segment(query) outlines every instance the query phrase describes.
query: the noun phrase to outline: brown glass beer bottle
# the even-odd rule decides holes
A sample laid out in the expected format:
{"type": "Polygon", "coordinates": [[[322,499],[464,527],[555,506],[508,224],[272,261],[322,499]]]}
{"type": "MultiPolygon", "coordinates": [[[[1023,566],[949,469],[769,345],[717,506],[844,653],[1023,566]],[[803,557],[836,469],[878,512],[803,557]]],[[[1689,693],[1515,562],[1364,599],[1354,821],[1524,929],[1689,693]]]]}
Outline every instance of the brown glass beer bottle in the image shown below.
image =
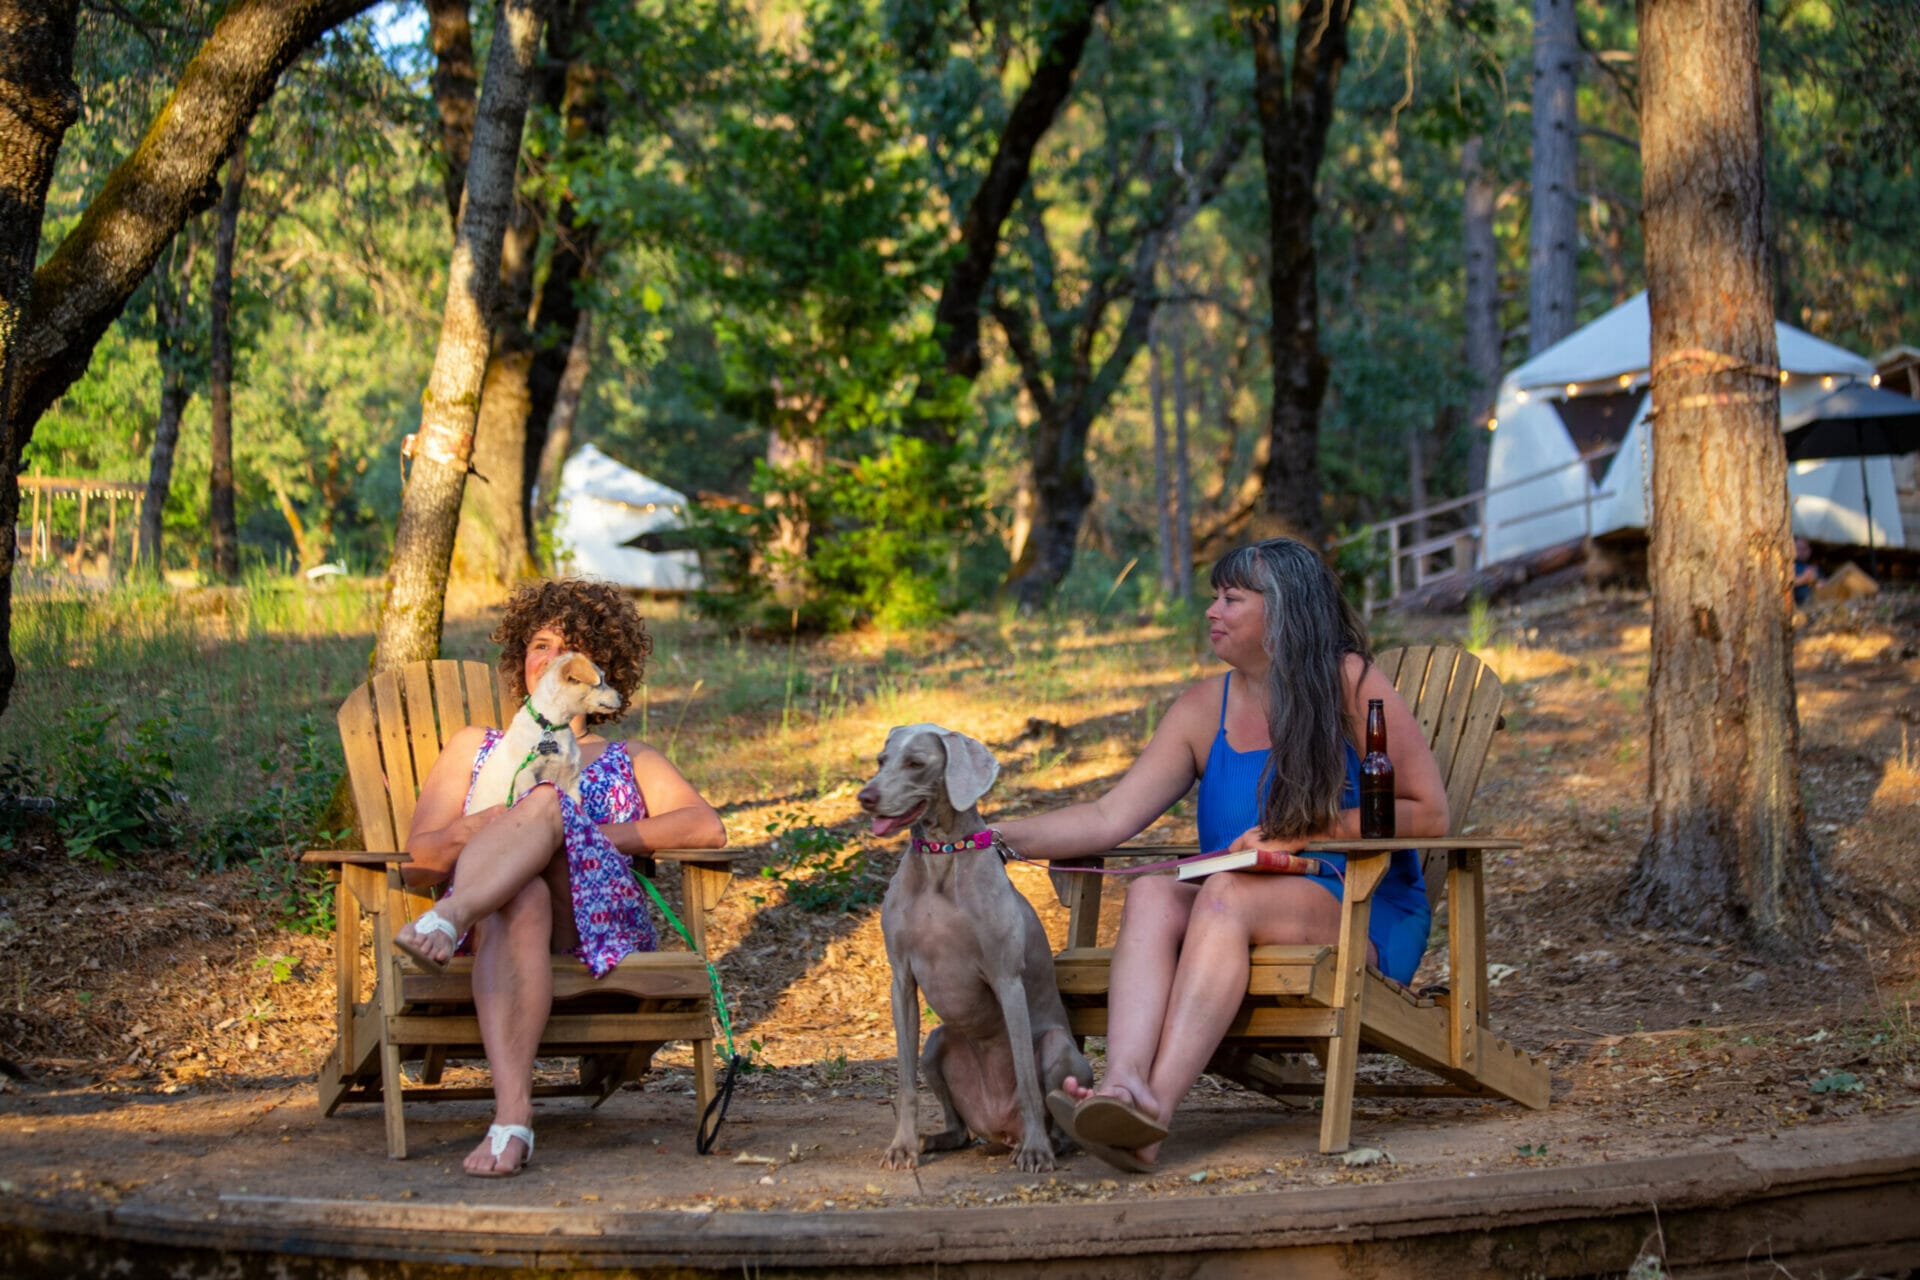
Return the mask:
{"type": "Polygon", "coordinates": [[[1359,791],[1361,836],[1366,839],[1391,838],[1395,833],[1394,792],[1394,770],[1387,751],[1384,705],[1382,699],[1369,699],[1366,725],[1366,753],[1360,763],[1359,791]]]}

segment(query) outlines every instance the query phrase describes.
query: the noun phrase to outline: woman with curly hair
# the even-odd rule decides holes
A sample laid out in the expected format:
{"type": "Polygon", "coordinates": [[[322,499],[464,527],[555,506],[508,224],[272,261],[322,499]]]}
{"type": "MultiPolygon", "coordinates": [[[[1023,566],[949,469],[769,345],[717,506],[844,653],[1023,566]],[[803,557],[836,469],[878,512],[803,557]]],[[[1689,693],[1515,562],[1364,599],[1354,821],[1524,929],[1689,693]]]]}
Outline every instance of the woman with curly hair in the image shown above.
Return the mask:
{"type": "MultiPolygon", "coordinates": [[[[502,732],[471,725],[454,734],[426,776],[406,842],[409,883],[451,882],[432,910],[399,931],[406,950],[443,964],[467,937],[474,955],[472,992],[492,1075],[497,1112],[485,1138],[464,1161],[473,1176],[516,1175],[532,1157],[531,1096],[534,1056],[552,1007],[551,954],[571,952],[600,978],[630,952],[653,950],[656,938],[630,860],[657,848],[721,848],[727,837],[717,813],[660,752],[640,742],[610,742],[589,727],[619,717],[609,714],[574,720],[582,764],[578,807],[553,785],[540,784],[514,804],[464,813],[474,779],[502,732]]],[[[596,663],[626,704],[641,682],[652,639],[629,599],[609,584],[580,580],[531,583],[516,590],[492,639],[501,645],[500,676],[511,701],[524,700],[547,666],[562,653],[580,652],[596,663]]]]}

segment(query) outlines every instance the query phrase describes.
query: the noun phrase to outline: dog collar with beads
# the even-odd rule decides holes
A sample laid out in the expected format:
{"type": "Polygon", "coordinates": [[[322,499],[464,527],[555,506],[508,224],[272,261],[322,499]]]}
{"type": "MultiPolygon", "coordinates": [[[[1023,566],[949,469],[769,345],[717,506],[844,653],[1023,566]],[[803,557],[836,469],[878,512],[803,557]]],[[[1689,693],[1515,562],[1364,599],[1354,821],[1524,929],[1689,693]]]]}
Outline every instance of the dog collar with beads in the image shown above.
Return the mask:
{"type": "Polygon", "coordinates": [[[949,842],[928,841],[915,838],[913,844],[915,852],[926,854],[950,854],[969,849],[984,850],[993,847],[997,836],[990,827],[960,840],[949,842]]]}

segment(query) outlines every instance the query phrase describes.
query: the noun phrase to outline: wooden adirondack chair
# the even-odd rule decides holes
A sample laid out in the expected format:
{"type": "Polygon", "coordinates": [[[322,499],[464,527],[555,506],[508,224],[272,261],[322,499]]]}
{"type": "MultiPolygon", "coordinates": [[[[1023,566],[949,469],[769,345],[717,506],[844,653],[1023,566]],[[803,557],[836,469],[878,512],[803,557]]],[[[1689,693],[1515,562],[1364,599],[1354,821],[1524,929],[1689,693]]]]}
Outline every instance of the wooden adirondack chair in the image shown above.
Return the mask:
{"type": "MultiPolygon", "coordinates": [[[[327,1116],[346,1102],[381,1102],[385,1109],[389,1156],[405,1158],[404,1101],[487,1098],[489,1088],[441,1085],[447,1059],[484,1057],[471,996],[472,957],[457,957],[443,974],[431,973],[391,946],[396,929],[432,905],[430,893],[402,883],[403,846],[423,779],[448,738],[465,724],[504,724],[494,671],[480,662],[432,661],[381,673],[352,693],[337,714],[351,788],[367,850],[308,852],[302,860],[328,865],[336,883],[337,1042],[319,1067],[320,1102],[327,1116]],[[418,1084],[403,1078],[402,1062],[419,1059],[418,1084]]],[[[657,860],[680,864],[684,919],[695,948],[631,955],[599,981],[571,954],[553,957],[555,1008],[538,1051],[541,1057],[579,1056],[579,1076],[575,1082],[535,1085],[535,1096],[593,1095],[596,1107],[625,1082],[645,1074],[654,1053],[668,1041],[693,1042],[697,1101],[702,1114],[714,1093],[712,1000],[706,966],[705,918],[728,888],[734,854],[716,850],[660,851],[635,863],[636,873],[653,876],[657,860]]]]}
{"type": "MultiPolygon", "coordinates": [[[[1548,1066],[1492,1035],[1488,1022],[1481,854],[1522,847],[1516,840],[1460,836],[1504,697],[1498,678],[1470,653],[1452,647],[1411,647],[1384,652],[1377,659],[1427,734],[1447,787],[1452,827],[1448,839],[1420,841],[1430,900],[1446,893],[1450,990],[1420,997],[1389,981],[1365,960],[1371,894],[1389,868],[1388,853],[1408,841],[1317,842],[1306,847],[1348,856],[1339,944],[1254,947],[1246,1001],[1208,1069],[1269,1095],[1323,1094],[1321,1151],[1332,1154],[1348,1148],[1354,1095],[1500,1097],[1539,1109],[1549,1102],[1548,1066]],[[1439,1077],[1441,1083],[1358,1084],[1355,1072],[1360,1051],[1391,1053],[1439,1077]],[[1324,1083],[1315,1082],[1304,1069],[1273,1054],[1312,1052],[1324,1066],[1324,1083]]],[[[1110,947],[1097,947],[1102,877],[1054,870],[1051,877],[1069,916],[1067,946],[1055,956],[1057,977],[1075,1037],[1106,1034],[1110,947]]],[[[1195,852],[1192,847],[1134,846],[1082,861],[1102,865],[1110,857],[1168,857],[1195,852]]]]}

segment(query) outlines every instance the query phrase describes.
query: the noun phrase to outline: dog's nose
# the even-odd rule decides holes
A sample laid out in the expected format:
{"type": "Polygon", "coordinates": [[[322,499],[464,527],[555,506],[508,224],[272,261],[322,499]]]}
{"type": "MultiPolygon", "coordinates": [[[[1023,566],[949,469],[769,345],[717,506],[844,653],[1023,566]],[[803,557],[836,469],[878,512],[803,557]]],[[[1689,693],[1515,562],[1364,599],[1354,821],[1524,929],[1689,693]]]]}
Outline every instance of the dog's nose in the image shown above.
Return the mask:
{"type": "Polygon", "coordinates": [[[857,801],[862,809],[870,812],[874,810],[878,802],[878,791],[870,784],[861,789],[857,796],[857,801]]]}

